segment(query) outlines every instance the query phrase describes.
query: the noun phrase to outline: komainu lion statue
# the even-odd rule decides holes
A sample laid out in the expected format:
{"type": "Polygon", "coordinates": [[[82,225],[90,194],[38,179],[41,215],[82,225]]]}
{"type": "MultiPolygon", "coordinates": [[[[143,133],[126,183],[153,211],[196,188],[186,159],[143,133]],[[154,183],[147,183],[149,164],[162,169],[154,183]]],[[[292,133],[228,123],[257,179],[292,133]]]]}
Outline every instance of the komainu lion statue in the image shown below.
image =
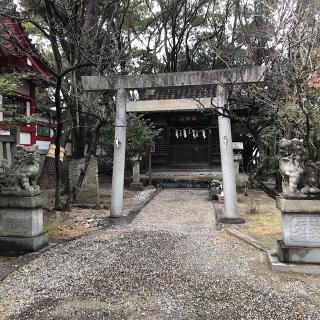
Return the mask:
{"type": "Polygon", "coordinates": [[[312,198],[320,196],[319,181],[319,170],[308,159],[306,149],[305,149],[303,140],[295,139],[289,140],[285,139],[281,139],[279,143],[279,167],[282,177],[282,181],[283,198],[303,198],[310,197],[312,198]]]}
{"type": "Polygon", "coordinates": [[[40,154],[37,146],[26,147],[24,146],[18,145],[16,149],[16,153],[14,159],[14,164],[10,167],[6,161],[2,161],[1,167],[2,171],[0,174],[0,191],[3,193],[12,193],[16,192],[29,193],[35,193],[40,192],[40,187],[36,183],[36,179],[38,175],[40,168],[40,154]]]}

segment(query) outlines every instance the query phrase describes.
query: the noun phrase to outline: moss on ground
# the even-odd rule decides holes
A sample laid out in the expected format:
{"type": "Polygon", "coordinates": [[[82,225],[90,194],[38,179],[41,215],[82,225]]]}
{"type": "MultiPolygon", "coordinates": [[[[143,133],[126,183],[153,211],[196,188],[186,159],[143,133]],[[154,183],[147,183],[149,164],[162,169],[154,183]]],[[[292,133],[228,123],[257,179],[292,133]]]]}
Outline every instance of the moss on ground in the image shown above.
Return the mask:
{"type": "Polygon", "coordinates": [[[241,230],[245,233],[266,245],[272,248],[276,248],[277,244],[277,240],[281,238],[281,212],[276,208],[276,204],[275,200],[269,197],[261,191],[253,190],[249,190],[248,195],[249,196],[239,195],[238,208],[239,215],[246,220],[246,225],[242,226],[241,230]]]}

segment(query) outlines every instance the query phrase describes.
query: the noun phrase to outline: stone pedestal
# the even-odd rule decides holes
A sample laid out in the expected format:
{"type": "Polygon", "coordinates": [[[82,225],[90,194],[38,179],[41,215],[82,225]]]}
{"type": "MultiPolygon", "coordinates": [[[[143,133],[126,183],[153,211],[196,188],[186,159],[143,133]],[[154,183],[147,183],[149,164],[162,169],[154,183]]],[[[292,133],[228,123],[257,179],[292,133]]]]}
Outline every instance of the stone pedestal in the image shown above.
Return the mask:
{"type": "Polygon", "coordinates": [[[320,200],[289,199],[285,199],[280,196],[277,200],[277,208],[281,211],[282,227],[282,241],[279,241],[279,257],[282,262],[303,263],[320,263],[320,200]]]}
{"type": "MultiPolygon", "coordinates": [[[[98,168],[97,161],[96,157],[92,156],[91,157],[88,168],[81,187],[77,195],[77,199],[76,203],[79,204],[92,205],[99,206],[98,188],[99,190],[98,173],[98,168]]],[[[80,159],[69,161],[69,176],[70,186],[71,190],[77,185],[78,179],[82,170],[83,170],[85,162],[85,158],[80,159]]]]}
{"type": "Polygon", "coordinates": [[[25,252],[36,251],[48,245],[48,236],[43,231],[43,214],[42,207],[46,202],[46,197],[40,194],[31,196],[7,195],[1,195],[0,202],[0,252],[12,252],[21,253],[25,252]]]}
{"type": "Polygon", "coordinates": [[[133,191],[139,191],[143,190],[143,185],[140,181],[140,163],[139,161],[134,165],[133,170],[133,181],[134,182],[130,183],[129,189],[133,191]]]}

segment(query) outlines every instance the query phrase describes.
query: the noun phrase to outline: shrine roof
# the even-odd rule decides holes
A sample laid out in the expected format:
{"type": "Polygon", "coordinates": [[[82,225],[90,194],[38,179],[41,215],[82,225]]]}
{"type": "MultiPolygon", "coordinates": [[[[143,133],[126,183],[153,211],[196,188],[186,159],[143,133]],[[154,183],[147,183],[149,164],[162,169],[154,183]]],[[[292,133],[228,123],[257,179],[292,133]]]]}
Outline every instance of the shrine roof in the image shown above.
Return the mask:
{"type": "MultiPolygon", "coordinates": [[[[155,100],[164,100],[187,99],[193,99],[198,100],[205,98],[210,99],[216,97],[216,85],[201,85],[197,86],[170,87],[142,89],[138,90],[138,101],[155,100]]],[[[233,96],[229,98],[229,105],[231,110],[248,109],[252,103],[250,99],[246,99],[244,95],[240,99],[233,96]]]]}
{"type": "Polygon", "coordinates": [[[199,86],[189,86],[173,87],[151,88],[140,90],[138,90],[139,94],[139,100],[154,100],[177,99],[190,99],[205,98],[209,98],[213,97],[216,89],[216,85],[203,85],[199,86]]]}
{"type": "Polygon", "coordinates": [[[0,72],[13,72],[24,73],[26,74],[26,78],[40,85],[48,86],[54,84],[52,76],[41,57],[36,48],[32,43],[22,26],[19,19],[19,15],[16,10],[16,7],[11,0],[0,0],[0,30],[1,34],[0,41],[0,72]]]}

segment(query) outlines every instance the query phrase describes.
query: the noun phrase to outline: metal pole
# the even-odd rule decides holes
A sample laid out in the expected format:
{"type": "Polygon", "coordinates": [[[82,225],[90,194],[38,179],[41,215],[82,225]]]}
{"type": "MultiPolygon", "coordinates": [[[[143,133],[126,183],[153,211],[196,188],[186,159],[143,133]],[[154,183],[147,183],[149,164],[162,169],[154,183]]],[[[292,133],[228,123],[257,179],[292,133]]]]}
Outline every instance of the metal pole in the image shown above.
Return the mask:
{"type": "Polygon", "coordinates": [[[149,155],[149,162],[148,160],[149,164],[149,186],[152,186],[152,154],[150,150],[149,155]]]}
{"type": "Polygon", "coordinates": [[[117,90],[116,116],[115,131],[114,149],[113,168],[112,185],[111,204],[111,208],[110,217],[121,217],[122,215],[123,200],[124,182],[125,160],[126,140],[126,98],[127,100],[126,90],[122,88],[117,90]]]}
{"type": "MultiPolygon", "coordinates": [[[[218,116],[219,136],[220,144],[220,148],[222,171],[224,193],[225,215],[225,219],[237,219],[237,203],[236,184],[234,168],[233,157],[231,126],[230,119],[222,116],[218,116]]],[[[223,109],[226,104],[227,100],[227,95],[225,89],[220,85],[218,85],[216,94],[217,96],[217,105],[220,112],[223,112],[223,109]]]]}

